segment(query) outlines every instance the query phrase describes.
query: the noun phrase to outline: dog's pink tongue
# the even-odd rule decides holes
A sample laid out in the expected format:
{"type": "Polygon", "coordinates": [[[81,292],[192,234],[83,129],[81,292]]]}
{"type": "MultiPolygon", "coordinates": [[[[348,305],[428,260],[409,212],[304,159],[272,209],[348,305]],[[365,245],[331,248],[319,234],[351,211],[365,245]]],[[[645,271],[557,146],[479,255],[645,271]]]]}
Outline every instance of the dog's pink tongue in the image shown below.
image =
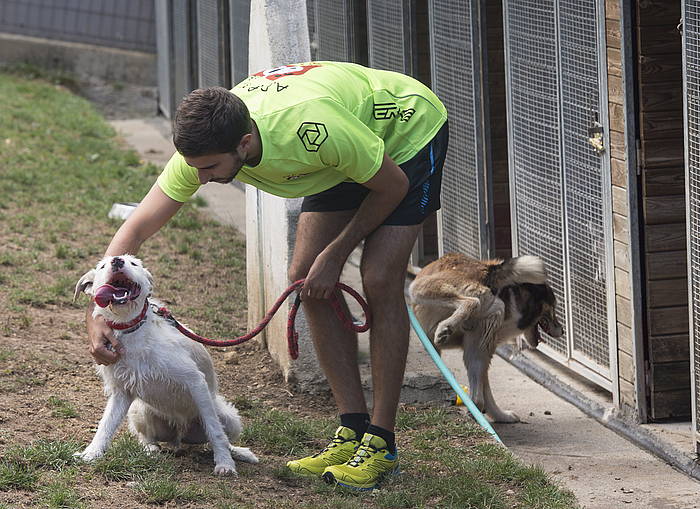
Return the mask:
{"type": "Polygon", "coordinates": [[[94,298],[95,302],[98,306],[103,308],[109,306],[112,302],[123,303],[127,300],[129,293],[126,289],[113,287],[112,285],[106,284],[98,288],[95,293],[94,298]]]}

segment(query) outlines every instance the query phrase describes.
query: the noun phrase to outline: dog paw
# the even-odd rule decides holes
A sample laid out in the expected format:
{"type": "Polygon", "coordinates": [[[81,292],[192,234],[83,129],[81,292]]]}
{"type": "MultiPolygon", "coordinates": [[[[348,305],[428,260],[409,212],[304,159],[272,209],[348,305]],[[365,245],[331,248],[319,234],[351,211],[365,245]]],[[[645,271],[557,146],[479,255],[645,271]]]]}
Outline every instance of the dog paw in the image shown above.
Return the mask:
{"type": "Polygon", "coordinates": [[[161,448],[159,445],[155,444],[144,444],[143,447],[147,454],[153,455],[157,454],[161,452],[161,448]]]}
{"type": "Polygon", "coordinates": [[[501,411],[496,415],[492,415],[494,422],[501,423],[516,423],[521,422],[517,414],[511,411],[501,411]]]}
{"type": "Polygon", "coordinates": [[[435,343],[437,346],[442,345],[448,343],[453,333],[453,328],[449,325],[442,323],[437,328],[435,334],[435,343]]]}
{"type": "Polygon", "coordinates": [[[249,448],[237,447],[230,445],[229,448],[231,452],[232,456],[235,460],[255,464],[259,463],[259,459],[257,457],[249,448]]]}
{"type": "Polygon", "coordinates": [[[94,461],[104,455],[104,451],[96,449],[87,448],[83,451],[74,453],[73,456],[78,459],[85,462],[90,462],[94,461]]]}
{"type": "Polygon", "coordinates": [[[218,476],[232,476],[237,477],[237,472],[235,467],[235,463],[232,462],[228,463],[223,462],[215,465],[214,474],[218,476]]]}
{"type": "Polygon", "coordinates": [[[479,397],[473,396],[472,395],[472,400],[474,404],[481,413],[483,414],[487,413],[487,406],[484,399],[479,397]]]}

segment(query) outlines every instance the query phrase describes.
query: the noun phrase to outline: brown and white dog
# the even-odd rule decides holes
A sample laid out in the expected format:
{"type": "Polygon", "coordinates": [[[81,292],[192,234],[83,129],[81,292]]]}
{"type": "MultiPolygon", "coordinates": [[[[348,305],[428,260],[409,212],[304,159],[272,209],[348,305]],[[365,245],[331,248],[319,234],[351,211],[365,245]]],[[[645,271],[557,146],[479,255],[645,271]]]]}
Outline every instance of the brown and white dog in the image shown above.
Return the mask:
{"type": "Polygon", "coordinates": [[[512,412],[501,410],[494,401],[488,378],[488,367],[498,344],[523,336],[528,347],[535,348],[541,339],[538,327],[553,338],[561,337],[563,330],[556,316],[556,298],[547,280],[544,264],[540,258],[533,256],[523,256],[506,260],[477,260],[461,254],[447,254],[423,268],[411,284],[409,290],[415,315],[438,351],[448,348],[462,348],[464,365],[467,370],[471,398],[480,410],[486,412],[495,422],[518,422],[520,418],[512,412]]]}

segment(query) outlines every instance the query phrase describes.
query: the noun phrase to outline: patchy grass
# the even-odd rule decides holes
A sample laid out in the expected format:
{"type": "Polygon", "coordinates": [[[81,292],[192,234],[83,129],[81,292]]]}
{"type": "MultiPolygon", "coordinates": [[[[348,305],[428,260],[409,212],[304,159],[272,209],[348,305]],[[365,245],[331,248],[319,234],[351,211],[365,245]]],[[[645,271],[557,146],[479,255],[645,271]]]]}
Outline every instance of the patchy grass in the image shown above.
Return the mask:
{"type": "MultiPolygon", "coordinates": [[[[460,413],[453,410],[407,408],[401,410],[400,418],[412,426],[402,428],[402,473],[385,481],[382,488],[371,494],[356,492],[326,485],[319,480],[295,476],[284,467],[282,458],[313,453],[321,444],[318,438],[333,432],[331,419],[302,418],[288,411],[262,412],[250,407],[246,412],[253,416],[241,441],[263,456],[262,466],[239,465],[240,478],[235,484],[245,485],[248,495],[257,486],[269,488],[272,482],[276,493],[289,493],[294,499],[277,498],[261,493],[250,507],[316,507],[333,508],[362,507],[438,507],[504,509],[570,509],[577,506],[572,496],[552,483],[541,469],[523,465],[504,448],[491,442],[487,434],[473,423],[465,422],[460,413]],[[309,505],[297,501],[300,490],[309,505]],[[270,466],[266,458],[275,458],[270,466]]],[[[147,453],[131,435],[122,433],[104,457],[89,465],[78,462],[72,454],[81,448],[73,441],[39,441],[26,447],[13,447],[0,465],[0,491],[18,490],[35,493],[36,500],[51,507],[100,507],[87,504],[90,497],[80,486],[119,484],[128,487],[130,498],[145,505],[192,504],[196,507],[241,507],[240,492],[222,480],[200,473],[193,477],[183,461],[171,453],[147,453]]]]}
{"type": "MultiPolygon", "coordinates": [[[[556,485],[539,469],[522,464],[455,409],[403,407],[397,425],[402,472],[372,494],[351,492],[291,474],[285,467],[287,459],[317,452],[336,427],[335,409],[327,394],[313,395],[292,392],[266,353],[251,342],[234,349],[210,349],[220,378],[221,393],[236,404],[245,422],[240,442],[251,448],[262,460],[256,465],[238,464],[238,479],[214,477],[212,452],[204,445],[150,455],[123,429],[104,457],[88,465],[73,457],[91,441],[105,401],[84,342],[84,301],[73,303],[73,284],[97,261],[120,223],[106,218],[112,203],[139,201],[160,171],[120,144],[113,131],[86,101],[69,93],[70,77],[50,76],[33,69],[14,69],[13,74],[0,74],[0,196],[0,206],[0,509],[45,507],[99,509],[162,507],[217,508],[332,508],[447,507],[497,509],[570,509],[578,506],[572,495],[556,485]]],[[[145,245],[139,254],[156,278],[156,292],[178,318],[203,335],[224,338],[238,334],[246,327],[245,250],[241,236],[199,214],[196,201],[182,209],[171,223],[145,245]]]]}
{"type": "Polygon", "coordinates": [[[147,504],[155,504],[160,505],[170,502],[180,503],[193,502],[206,502],[213,499],[215,496],[205,489],[194,484],[183,485],[173,476],[164,477],[151,475],[143,478],[136,483],[135,487],[137,494],[137,499],[147,504]]]}
{"type": "Polygon", "coordinates": [[[86,508],[83,498],[80,494],[76,487],[78,473],[76,469],[61,471],[57,476],[50,480],[39,489],[39,502],[49,508],[62,509],[82,509],[86,508]]]}
{"type": "Polygon", "coordinates": [[[175,466],[172,458],[167,455],[156,455],[147,453],[131,435],[123,435],[113,443],[108,452],[94,463],[94,469],[108,480],[117,481],[135,481],[145,477],[171,477],[175,472],[175,466]]]}
{"type": "Polygon", "coordinates": [[[255,417],[244,430],[242,438],[246,443],[250,443],[256,450],[263,450],[281,456],[288,456],[305,455],[309,450],[309,446],[314,446],[319,437],[328,437],[332,436],[337,426],[337,421],[329,419],[320,421],[308,421],[298,419],[288,413],[277,410],[261,409],[255,412],[255,417]]]}
{"type": "Polygon", "coordinates": [[[56,397],[57,396],[51,396],[48,400],[48,405],[52,410],[52,417],[65,418],[63,419],[78,417],[78,414],[74,407],[68,402],[56,397]]]}
{"type": "Polygon", "coordinates": [[[26,466],[30,468],[36,468],[61,469],[67,466],[73,465],[75,461],[73,454],[80,449],[80,445],[76,442],[67,440],[63,441],[55,441],[40,439],[25,447],[15,446],[8,449],[6,453],[6,460],[13,464],[26,466]]]}
{"type": "Polygon", "coordinates": [[[17,490],[32,491],[35,489],[39,475],[35,469],[22,464],[5,461],[0,462],[0,491],[8,491],[13,489],[17,490]]]}
{"type": "MultiPolygon", "coordinates": [[[[0,74],[0,159],[3,163],[0,173],[0,194],[12,199],[2,201],[0,231],[4,242],[0,249],[0,278],[4,288],[0,311],[4,331],[31,326],[26,308],[42,309],[71,305],[74,283],[80,275],[98,260],[119,223],[105,218],[113,202],[139,201],[151,185],[159,170],[152,164],[143,163],[133,150],[125,150],[115,139],[115,132],[85,100],[68,93],[60,86],[0,74]]],[[[155,272],[159,293],[168,294],[171,287],[182,289],[181,282],[175,277],[161,277],[156,261],[165,251],[171,262],[161,267],[165,271],[187,271],[206,284],[210,264],[226,267],[229,278],[245,278],[245,257],[229,255],[243,250],[243,240],[235,233],[201,216],[194,207],[185,207],[161,233],[145,246],[140,255],[155,272]],[[163,245],[176,243],[177,248],[162,249],[163,245]]],[[[211,321],[205,298],[183,302],[177,309],[177,314],[205,318],[213,328],[202,332],[223,332],[223,327],[243,318],[245,307],[244,285],[233,285],[236,295],[221,296],[223,307],[220,319],[211,321]]]]}

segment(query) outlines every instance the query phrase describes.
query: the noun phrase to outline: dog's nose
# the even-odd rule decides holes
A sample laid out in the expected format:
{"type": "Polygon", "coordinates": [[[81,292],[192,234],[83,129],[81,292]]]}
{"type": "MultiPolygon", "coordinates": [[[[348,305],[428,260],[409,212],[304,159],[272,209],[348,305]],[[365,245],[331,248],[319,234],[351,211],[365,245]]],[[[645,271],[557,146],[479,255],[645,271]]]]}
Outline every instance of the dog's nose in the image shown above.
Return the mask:
{"type": "Polygon", "coordinates": [[[116,271],[121,269],[124,265],[124,261],[121,257],[116,257],[112,259],[111,264],[113,271],[116,271]]]}

